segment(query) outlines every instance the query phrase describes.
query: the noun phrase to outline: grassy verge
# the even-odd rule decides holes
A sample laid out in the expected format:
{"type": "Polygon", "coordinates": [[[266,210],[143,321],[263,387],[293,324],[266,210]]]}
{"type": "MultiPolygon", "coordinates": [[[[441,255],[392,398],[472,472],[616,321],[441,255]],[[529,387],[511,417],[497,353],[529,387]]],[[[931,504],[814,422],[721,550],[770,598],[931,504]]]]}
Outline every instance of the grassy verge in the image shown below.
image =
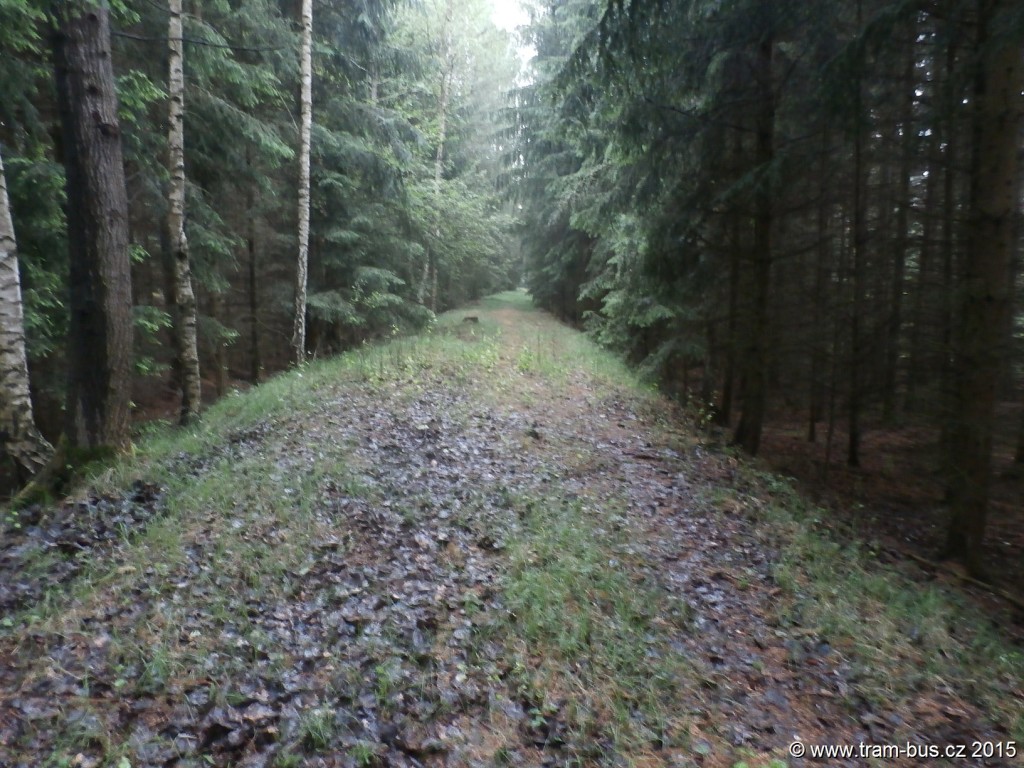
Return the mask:
{"type": "Polygon", "coordinates": [[[928,692],[966,700],[982,708],[1019,746],[1024,740],[1024,653],[979,606],[972,604],[965,593],[940,583],[923,583],[913,567],[908,572],[878,563],[878,554],[867,542],[840,542],[830,530],[826,512],[811,505],[785,479],[746,466],[741,481],[747,493],[732,495],[739,503],[757,507],[760,536],[778,546],[780,556],[772,572],[782,594],[776,613],[782,625],[826,639],[852,661],[854,671],[850,710],[885,708],[914,712],[914,703],[928,692]]]}

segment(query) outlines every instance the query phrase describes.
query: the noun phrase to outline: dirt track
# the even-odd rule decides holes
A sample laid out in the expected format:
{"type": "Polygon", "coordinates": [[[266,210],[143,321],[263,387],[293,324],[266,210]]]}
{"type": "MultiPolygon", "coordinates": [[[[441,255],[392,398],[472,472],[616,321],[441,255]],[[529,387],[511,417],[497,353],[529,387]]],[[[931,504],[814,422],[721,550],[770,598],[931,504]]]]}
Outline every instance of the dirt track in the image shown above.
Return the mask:
{"type": "MultiPolygon", "coordinates": [[[[253,472],[287,501],[323,463],[343,456],[345,472],[318,478],[305,525],[316,532],[301,559],[278,572],[273,585],[240,572],[217,574],[220,554],[244,540],[270,558],[296,525],[275,506],[209,510],[209,519],[186,520],[179,561],[139,575],[127,604],[98,592],[73,604],[67,618],[76,628],[7,635],[0,646],[0,764],[7,766],[317,766],[608,765],[729,766],[739,765],[873,765],[868,759],[791,760],[786,749],[795,739],[810,744],[963,743],[1006,740],[952,682],[943,690],[924,688],[912,707],[862,697],[858,678],[871,659],[853,658],[842,644],[778,610],[777,543],[760,521],[763,499],[743,485],[734,459],[708,449],[679,428],[681,416],[665,403],[577,368],[548,318],[502,306],[480,314],[500,332],[453,329],[470,351],[456,366],[432,362],[380,380],[339,382],[314,394],[309,411],[235,434],[220,458],[236,467],[240,484],[253,472]],[[525,667],[550,663],[515,635],[504,590],[511,549],[546,503],[578,509],[580,530],[612,526],[612,568],[677,612],[650,618],[648,655],[681,658],[687,668],[667,683],[665,722],[637,724],[649,741],[617,755],[613,724],[574,682],[597,678],[568,669],[549,678],[565,685],[556,692],[524,689],[525,667]],[[579,698],[595,709],[593,729],[576,728],[579,698]],[[128,636],[143,650],[133,658],[123,650],[128,636]],[[153,668],[157,640],[167,668],[153,668]]],[[[101,552],[124,571],[127,542],[101,552]]],[[[1013,760],[957,760],[956,765],[1011,765],[1013,760]]],[[[192,462],[197,482],[213,463],[192,462]]],[[[917,759],[897,759],[885,765],[921,765],[917,759]]],[[[585,670],[589,661],[582,657],[565,666],[585,670]]]]}

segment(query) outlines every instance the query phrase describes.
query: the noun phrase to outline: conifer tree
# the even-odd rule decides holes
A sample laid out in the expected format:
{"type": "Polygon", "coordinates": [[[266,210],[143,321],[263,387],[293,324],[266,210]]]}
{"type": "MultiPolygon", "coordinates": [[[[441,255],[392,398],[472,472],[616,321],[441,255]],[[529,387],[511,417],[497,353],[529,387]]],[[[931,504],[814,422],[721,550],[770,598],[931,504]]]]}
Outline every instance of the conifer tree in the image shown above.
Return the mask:
{"type": "Polygon", "coordinates": [[[133,335],[127,201],[116,90],[110,44],[109,9],[104,3],[77,0],[57,5],[54,15],[53,41],[58,103],[60,110],[66,179],[70,267],[69,294],[70,324],[68,344],[69,372],[65,433],[72,448],[125,450],[129,443],[133,335]]]}
{"type": "Polygon", "coordinates": [[[945,554],[962,558],[975,576],[987,577],[983,548],[990,486],[995,410],[1002,361],[1007,354],[1006,317],[1011,307],[1013,287],[1010,277],[1015,234],[1014,219],[1019,208],[1020,132],[1024,100],[1024,62],[1019,41],[1001,37],[1003,13],[1010,7],[995,0],[978,0],[978,38],[974,46],[978,57],[971,100],[972,150],[967,248],[962,277],[962,303],[956,341],[954,412],[950,444],[952,451],[949,495],[953,512],[945,554]]]}

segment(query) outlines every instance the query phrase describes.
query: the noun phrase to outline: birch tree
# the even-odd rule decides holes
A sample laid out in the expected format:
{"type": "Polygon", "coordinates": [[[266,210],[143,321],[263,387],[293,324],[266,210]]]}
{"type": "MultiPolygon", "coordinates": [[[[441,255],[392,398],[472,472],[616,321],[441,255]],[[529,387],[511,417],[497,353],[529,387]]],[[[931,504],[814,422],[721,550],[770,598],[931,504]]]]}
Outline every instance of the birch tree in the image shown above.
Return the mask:
{"type": "Polygon", "coordinates": [[[298,208],[298,229],[299,247],[296,273],[292,346],[293,356],[297,365],[305,360],[308,267],[310,224],[310,155],[312,120],[312,0],[302,0],[302,32],[300,61],[301,77],[301,121],[300,136],[298,208]]]}
{"type": "Polygon", "coordinates": [[[201,402],[201,382],[197,338],[196,299],[192,284],[188,243],[184,227],[185,213],[186,182],[184,152],[184,96],[182,0],[169,0],[169,102],[168,165],[170,173],[167,226],[170,239],[170,252],[173,269],[173,291],[175,352],[179,363],[181,395],[180,424],[187,424],[197,416],[201,402]]]}
{"type": "Polygon", "coordinates": [[[2,157],[0,157],[0,437],[3,441],[3,449],[28,473],[35,474],[46,465],[53,453],[52,447],[39,432],[35,424],[31,400],[25,343],[23,307],[15,234],[10,209],[2,157]]]}

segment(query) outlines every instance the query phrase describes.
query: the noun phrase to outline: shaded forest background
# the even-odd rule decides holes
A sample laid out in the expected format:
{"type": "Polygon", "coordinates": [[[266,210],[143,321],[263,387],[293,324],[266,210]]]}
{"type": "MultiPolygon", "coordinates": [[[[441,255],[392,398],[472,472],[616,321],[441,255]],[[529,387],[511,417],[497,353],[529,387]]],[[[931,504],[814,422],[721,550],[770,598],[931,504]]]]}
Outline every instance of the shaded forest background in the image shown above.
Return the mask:
{"type": "MultiPolygon", "coordinates": [[[[323,5],[315,16],[311,218],[307,353],[320,356],[428,325],[436,312],[519,282],[509,205],[499,197],[495,179],[502,147],[495,143],[505,102],[519,67],[506,33],[492,25],[488,3],[452,0],[432,3],[343,2],[323,5]],[[442,114],[441,90],[450,93],[442,114]]],[[[199,349],[206,399],[244,381],[255,382],[290,363],[298,185],[299,12],[295,3],[206,1],[184,4],[186,226],[198,307],[199,349]]],[[[51,441],[60,434],[67,364],[67,252],[63,158],[47,16],[42,6],[16,0],[0,2],[5,54],[0,62],[0,136],[23,273],[27,342],[38,422],[51,441]]],[[[113,4],[111,26],[129,205],[137,409],[164,416],[175,396],[177,368],[171,332],[175,291],[168,214],[168,8],[157,1],[113,4]]]]}
{"type": "Polygon", "coordinates": [[[524,203],[526,276],[536,301],[626,355],[719,428],[726,439],[807,480],[842,491],[841,506],[855,509],[854,524],[886,528],[896,542],[926,541],[929,551],[965,555],[975,574],[987,571],[980,548],[992,501],[999,527],[992,569],[1019,574],[1024,438],[1020,245],[1021,49],[1024,13],[1018,3],[949,1],[921,2],[771,3],[773,2],[553,2],[533,28],[536,81],[523,95],[526,169],[524,203]]]}
{"type": "MultiPolygon", "coordinates": [[[[314,6],[309,261],[305,355],[324,355],[430,325],[437,312],[525,282],[536,302],[626,356],[736,445],[872,508],[875,524],[964,560],[976,576],[1019,575],[1024,468],[1024,278],[1020,256],[1020,176],[1024,9],[1007,0],[863,0],[841,3],[572,0],[524,3],[532,21],[513,39],[494,25],[483,0],[438,0],[416,4],[351,0],[314,6]],[[535,53],[527,75],[520,74],[516,46],[535,53]]],[[[301,12],[297,2],[187,1],[184,8],[186,221],[196,297],[200,366],[206,398],[291,364],[298,222],[301,12]]],[[[0,138],[22,269],[26,338],[36,422],[52,442],[60,435],[68,357],[68,240],[64,209],[66,183],[47,12],[31,1],[0,0],[0,138]]],[[[165,415],[176,408],[187,370],[172,333],[179,317],[168,191],[168,8],[143,0],[110,6],[129,215],[136,415],[165,415]]]]}

